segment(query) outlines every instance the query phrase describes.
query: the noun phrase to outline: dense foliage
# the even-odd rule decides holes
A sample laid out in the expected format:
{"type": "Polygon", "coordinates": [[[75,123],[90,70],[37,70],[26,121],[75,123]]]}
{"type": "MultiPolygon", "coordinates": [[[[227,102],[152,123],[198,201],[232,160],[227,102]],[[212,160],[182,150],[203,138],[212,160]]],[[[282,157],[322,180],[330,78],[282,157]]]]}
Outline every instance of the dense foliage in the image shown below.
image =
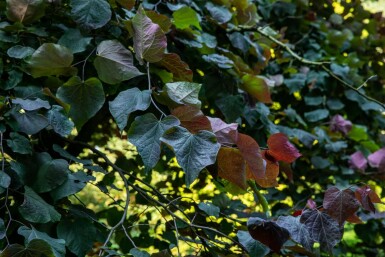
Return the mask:
{"type": "Polygon", "coordinates": [[[385,214],[382,204],[385,173],[385,124],[384,107],[385,18],[364,9],[359,0],[342,1],[292,0],[283,1],[261,0],[185,0],[181,1],[83,0],[8,0],[0,2],[0,124],[2,161],[0,175],[0,256],[136,256],[232,256],[237,255],[262,256],[311,256],[324,255],[385,256],[385,214]]]}

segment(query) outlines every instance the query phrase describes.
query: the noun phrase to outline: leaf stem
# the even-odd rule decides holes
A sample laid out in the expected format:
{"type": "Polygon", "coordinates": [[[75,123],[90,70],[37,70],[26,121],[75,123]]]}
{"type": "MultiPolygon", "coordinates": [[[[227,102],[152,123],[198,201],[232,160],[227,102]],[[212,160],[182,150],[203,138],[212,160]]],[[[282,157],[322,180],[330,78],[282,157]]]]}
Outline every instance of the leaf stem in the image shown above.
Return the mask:
{"type": "Polygon", "coordinates": [[[267,218],[271,217],[271,213],[269,208],[268,203],[265,197],[261,194],[254,181],[248,180],[247,182],[250,187],[257,197],[260,204],[267,218]]]}
{"type": "MultiPolygon", "coordinates": [[[[152,93],[151,83],[150,68],[150,64],[148,61],[146,66],[147,68],[148,87],[148,91],[149,89],[152,93]]],[[[151,101],[154,106],[161,114],[161,119],[164,115],[164,117],[167,116],[158,106],[155,102],[152,97],[152,95],[150,95],[150,97],[151,101]]]]}

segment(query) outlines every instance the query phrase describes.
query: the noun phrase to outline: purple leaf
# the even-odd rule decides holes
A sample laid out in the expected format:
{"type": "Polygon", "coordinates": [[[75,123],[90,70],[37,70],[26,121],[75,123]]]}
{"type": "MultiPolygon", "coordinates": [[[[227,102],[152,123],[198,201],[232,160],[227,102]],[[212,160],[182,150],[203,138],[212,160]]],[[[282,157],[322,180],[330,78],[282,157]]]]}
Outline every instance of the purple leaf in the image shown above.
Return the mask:
{"type": "Polygon", "coordinates": [[[211,123],[211,127],[217,138],[218,142],[224,145],[232,145],[233,143],[232,137],[229,135],[230,131],[236,131],[238,126],[238,124],[236,123],[232,123],[228,124],[218,118],[215,118],[207,117],[211,123]]]}
{"type": "Polygon", "coordinates": [[[152,22],[150,18],[147,17],[145,12],[142,6],[140,6],[136,14],[132,20],[132,24],[134,32],[133,39],[134,44],[134,48],[137,60],[143,65],[144,61],[151,62],[157,62],[161,60],[164,56],[164,52],[167,46],[167,40],[165,35],[160,26],[152,22]]]}
{"type": "Polygon", "coordinates": [[[353,153],[350,157],[349,163],[351,168],[362,170],[362,171],[366,169],[367,167],[367,161],[365,157],[362,153],[361,151],[356,151],[358,152],[353,153]]]}
{"type": "Polygon", "coordinates": [[[340,132],[344,135],[348,135],[347,134],[352,128],[352,123],[348,120],[344,119],[341,115],[334,115],[330,121],[330,130],[334,132],[340,132]]]}
{"type": "Polygon", "coordinates": [[[376,168],[380,167],[380,163],[385,159],[385,148],[383,148],[373,153],[368,156],[369,165],[374,168],[376,168]]]}

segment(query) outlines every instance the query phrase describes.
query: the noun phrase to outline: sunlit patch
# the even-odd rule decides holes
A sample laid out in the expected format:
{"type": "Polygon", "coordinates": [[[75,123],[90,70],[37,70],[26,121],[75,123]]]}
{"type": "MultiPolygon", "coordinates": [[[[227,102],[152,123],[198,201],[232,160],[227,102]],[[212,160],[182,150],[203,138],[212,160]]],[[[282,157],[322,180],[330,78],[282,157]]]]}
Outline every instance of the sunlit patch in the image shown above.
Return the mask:
{"type": "Polygon", "coordinates": [[[210,109],[210,114],[213,115],[215,114],[215,110],[214,109],[210,109]]]}
{"type": "Polygon", "coordinates": [[[316,139],[315,141],[314,139],[313,146],[319,143],[320,142],[316,139]]]}
{"type": "Polygon", "coordinates": [[[353,18],[354,17],[353,13],[349,13],[342,18],[345,20],[347,20],[349,18],[353,18]]]}
{"type": "Polygon", "coordinates": [[[280,110],[281,108],[281,106],[279,102],[273,102],[272,106],[271,104],[271,109],[276,110],[280,110]]]}
{"type": "Polygon", "coordinates": [[[205,75],[203,71],[198,69],[196,69],[196,71],[199,75],[203,77],[205,75]]]}
{"type": "Polygon", "coordinates": [[[341,4],[337,2],[333,2],[332,5],[334,9],[334,12],[338,14],[342,14],[344,12],[344,8],[341,4]]]}
{"type": "Polygon", "coordinates": [[[271,58],[275,58],[275,53],[273,48],[270,48],[270,50],[271,58]]]}
{"type": "Polygon", "coordinates": [[[361,22],[364,24],[369,24],[370,20],[369,19],[365,19],[361,22]]]}
{"type": "Polygon", "coordinates": [[[293,93],[293,95],[296,99],[297,100],[299,101],[302,100],[302,97],[299,91],[297,91],[293,93]]]}
{"type": "Polygon", "coordinates": [[[343,54],[344,57],[347,57],[348,55],[345,51],[343,54]]]}
{"type": "Polygon", "coordinates": [[[385,52],[384,51],[383,48],[379,47],[377,47],[375,48],[377,52],[381,54],[385,52]]]}
{"type": "Polygon", "coordinates": [[[274,119],[274,124],[277,125],[280,123],[280,119],[276,119],[275,121],[274,119]]]}
{"type": "Polygon", "coordinates": [[[360,39],[361,37],[361,39],[365,39],[369,36],[369,32],[365,29],[363,29],[361,33],[360,39]]]}
{"type": "Polygon", "coordinates": [[[379,66],[383,66],[385,64],[383,62],[379,61],[377,62],[379,66]]]}

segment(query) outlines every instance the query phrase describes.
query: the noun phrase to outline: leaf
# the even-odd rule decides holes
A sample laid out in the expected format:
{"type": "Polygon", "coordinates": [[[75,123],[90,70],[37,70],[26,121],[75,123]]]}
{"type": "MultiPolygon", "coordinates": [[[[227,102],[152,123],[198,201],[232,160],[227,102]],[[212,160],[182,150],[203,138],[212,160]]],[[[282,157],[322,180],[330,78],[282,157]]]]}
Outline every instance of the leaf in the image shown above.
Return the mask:
{"type": "Polygon", "coordinates": [[[355,198],[354,192],[350,189],[340,190],[336,187],[331,187],[326,190],[323,202],[323,206],[328,214],[337,221],[342,226],[346,219],[352,215],[357,211],[359,207],[359,203],[355,198]]]}
{"type": "Polygon", "coordinates": [[[160,138],[164,133],[167,130],[171,128],[180,124],[179,120],[172,116],[166,116],[163,120],[159,120],[151,113],[144,114],[146,115],[136,117],[134,122],[131,125],[127,135],[129,141],[136,146],[146,168],[151,169],[156,165],[159,160],[161,151],[160,143],[161,144],[160,138]]]}
{"type": "Polygon", "coordinates": [[[186,106],[180,106],[172,110],[172,114],[179,119],[182,126],[183,127],[189,130],[193,134],[197,133],[202,130],[206,130],[211,131],[211,127],[210,122],[206,116],[204,115],[200,109],[192,106],[184,105],[186,106]]]}
{"type": "Polygon", "coordinates": [[[167,46],[167,41],[166,37],[164,33],[158,24],[153,23],[150,18],[147,17],[145,12],[142,6],[140,6],[136,14],[132,20],[132,24],[134,32],[133,38],[134,44],[134,49],[138,62],[143,65],[144,61],[150,62],[151,63],[160,61],[163,58],[164,52],[167,46]]]}
{"type": "Polygon", "coordinates": [[[28,62],[28,68],[31,74],[35,78],[45,76],[58,75],[69,76],[77,74],[77,69],[71,66],[73,59],[73,55],[71,51],[67,48],[63,46],[57,44],[49,43],[44,43],[34,52],[28,62]]]}
{"type": "Polygon", "coordinates": [[[37,193],[41,193],[48,192],[56,188],[61,185],[67,180],[69,170],[69,165],[66,160],[60,159],[55,159],[45,163],[40,167],[38,171],[36,180],[33,186],[33,188],[37,193]]]}
{"type": "Polygon", "coordinates": [[[238,149],[226,147],[221,147],[218,153],[217,159],[218,165],[218,176],[223,178],[233,183],[241,188],[245,190],[247,189],[246,176],[246,164],[244,159],[241,153],[238,149]]]}
{"type": "MultiPolygon", "coordinates": [[[[247,177],[250,178],[254,178],[258,185],[265,188],[274,187],[278,186],[277,178],[279,174],[279,164],[275,161],[273,162],[265,158],[266,162],[266,169],[264,177],[260,178],[256,177],[251,174],[249,170],[247,172],[247,177]]],[[[262,156],[265,157],[266,155],[266,151],[262,151],[262,156]]]]}
{"type": "Polygon", "coordinates": [[[0,257],[43,257],[41,256],[48,257],[56,257],[53,253],[50,245],[44,241],[39,239],[35,239],[28,243],[26,247],[23,246],[18,244],[14,244],[8,245],[0,255],[0,257]]]}
{"type": "Polygon", "coordinates": [[[129,253],[135,257],[150,257],[150,254],[145,251],[140,250],[136,248],[132,248],[129,253]]]}
{"type": "Polygon", "coordinates": [[[79,29],[67,29],[63,35],[59,38],[58,44],[59,44],[66,47],[72,51],[72,53],[80,53],[85,51],[90,44],[92,37],[83,37],[79,29]]]}
{"type": "Polygon", "coordinates": [[[32,154],[32,148],[29,139],[17,133],[13,132],[11,132],[10,134],[10,138],[11,139],[7,140],[7,144],[12,150],[14,152],[22,154],[32,154]]]}
{"type": "Polygon", "coordinates": [[[55,132],[63,137],[70,135],[74,127],[74,123],[64,114],[64,110],[63,107],[57,105],[53,105],[51,109],[51,110],[48,111],[47,116],[49,124],[50,124],[55,132]]]}
{"type": "Polygon", "coordinates": [[[4,237],[5,239],[6,234],[6,230],[5,226],[4,221],[1,217],[0,219],[0,239],[1,241],[4,237]]]}
{"type": "Polygon", "coordinates": [[[360,188],[356,189],[355,194],[356,199],[360,202],[363,208],[368,211],[375,212],[375,207],[373,203],[382,203],[381,199],[379,197],[376,193],[376,192],[372,190],[370,186],[366,185],[360,188]]]}
{"type": "Polygon", "coordinates": [[[11,114],[16,121],[18,125],[18,131],[31,135],[35,134],[49,125],[47,118],[40,114],[36,111],[23,111],[15,109],[12,109],[11,114]]]}
{"type": "Polygon", "coordinates": [[[178,162],[186,174],[186,185],[189,187],[193,181],[197,178],[201,170],[207,166],[215,163],[216,158],[220,147],[220,145],[216,140],[215,134],[208,131],[201,131],[196,134],[192,134],[185,128],[179,126],[168,129],[160,140],[173,148],[175,154],[178,162]]]}
{"type": "Polygon", "coordinates": [[[103,27],[111,18],[112,13],[108,2],[104,0],[71,0],[70,4],[72,8],[71,15],[75,22],[86,28],[93,29],[97,29],[103,27]]]}
{"type": "Polygon", "coordinates": [[[208,10],[211,16],[220,24],[226,23],[227,22],[231,20],[232,16],[232,14],[226,7],[222,6],[217,6],[211,3],[211,2],[207,2],[205,6],[208,10]]]}
{"type": "Polygon", "coordinates": [[[281,227],[282,227],[288,230],[292,239],[306,248],[307,250],[312,251],[313,246],[314,242],[310,236],[310,234],[307,228],[304,224],[300,223],[300,217],[286,216],[279,216],[277,220],[277,224],[281,227]]]}
{"type": "Polygon", "coordinates": [[[36,21],[42,17],[45,13],[45,2],[42,0],[7,0],[7,10],[6,15],[9,20],[15,22],[20,22],[24,24],[32,23],[32,22],[36,21]]]}
{"type": "Polygon", "coordinates": [[[310,122],[317,122],[326,118],[329,116],[329,111],[326,109],[320,109],[309,112],[305,112],[304,114],[304,117],[310,122]]]}
{"type": "Polygon", "coordinates": [[[230,95],[223,97],[215,101],[216,104],[222,113],[225,117],[226,122],[233,122],[237,120],[241,115],[243,112],[245,104],[242,96],[238,95],[230,95]]]}
{"type": "Polygon", "coordinates": [[[51,191],[50,192],[51,197],[56,201],[65,197],[75,194],[79,192],[85,187],[87,182],[94,180],[95,180],[95,178],[82,171],[78,171],[73,173],[69,173],[67,178],[65,182],[51,191]]]}
{"type": "Polygon", "coordinates": [[[368,162],[371,167],[375,168],[379,168],[381,163],[385,158],[385,148],[382,148],[369,155],[368,156],[368,162]]]}
{"type": "Polygon", "coordinates": [[[294,162],[297,158],[301,156],[301,155],[297,149],[291,144],[285,134],[281,133],[277,133],[272,135],[268,138],[267,144],[269,148],[269,150],[267,151],[265,156],[269,159],[269,157],[273,157],[272,161],[283,161],[289,163],[290,163],[294,162]]]}
{"type": "Polygon", "coordinates": [[[50,245],[55,257],[60,257],[65,256],[66,251],[65,246],[65,241],[62,239],[56,239],[51,237],[45,233],[37,230],[33,227],[31,229],[25,226],[21,226],[18,230],[18,234],[23,236],[24,237],[26,242],[31,242],[32,240],[39,239],[43,240],[50,245]]]}
{"type": "Polygon", "coordinates": [[[0,194],[2,194],[5,190],[6,189],[10,186],[11,182],[11,178],[8,174],[4,172],[0,172],[0,194]]]}
{"type": "Polygon", "coordinates": [[[119,41],[115,40],[105,40],[100,43],[97,48],[97,56],[94,61],[94,65],[97,71],[99,77],[103,82],[111,84],[117,84],[121,82],[143,74],[133,65],[133,58],[131,52],[124,47],[119,41]]]}
{"type": "Polygon", "coordinates": [[[220,208],[216,206],[212,203],[208,202],[207,203],[201,202],[198,204],[198,208],[204,212],[209,216],[219,217],[220,208]]]}
{"type": "Polygon", "coordinates": [[[232,123],[228,124],[218,118],[216,118],[206,117],[209,119],[212,130],[215,134],[217,138],[218,142],[224,145],[231,145],[234,143],[230,134],[231,131],[237,131],[238,125],[237,123],[232,123]]]}
{"type": "Polygon", "coordinates": [[[176,28],[179,29],[186,29],[191,27],[189,26],[193,26],[201,30],[202,30],[201,26],[200,25],[200,19],[197,13],[191,8],[187,6],[185,6],[181,8],[172,13],[173,18],[173,22],[176,28]]]}
{"type": "Polygon", "coordinates": [[[35,51],[35,49],[30,47],[18,45],[15,45],[7,50],[7,53],[9,57],[18,59],[22,59],[26,57],[31,56],[35,51]]]}
{"type": "Polygon", "coordinates": [[[233,142],[237,145],[241,153],[247,164],[247,168],[254,179],[261,178],[265,178],[265,162],[262,158],[259,146],[257,142],[251,137],[245,134],[239,133],[235,131],[231,131],[230,134],[233,138],[233,142]]]}
{"type": "Polygon", "coordinates": [[[304,224],[307,228],[310,234],[311,239],[316,241],[320,243],[321,249],[325,249],[329,252],[332,252],[333,247],[341,240],[342,236],[338,223],[332,218],[327,214],[325,212],[321,212],[315,209],[310,209],[312,210],[307,210],[303,212],[300,218],[300,222],[304,224]]]}
{"type": "Polygon", "coordinates": [[[12,102],[13,104],[17,104],[21,106],[21,108],[27,111],[32,111],[37,110],[43,108],[48,109],[52,108],[51,107],[48,101],[45,101],[38,98],[34,100],[17,98],[15,99],[13,99],[12,102]]]}
{"type": "Polygon", "coordinates": [[[149,90],[140,91],[137,87],[131,88],[127,90],[120,92],[114,100],[109,102],[109,109],[117,124],[122,132],[127,125],[128,117],[132,112],[139,110],[143,111],[147,109],[150,105],[151,99],[151,91],[149,90]]]}
{"type": "Polygon", "coordinates": [[[88,219],[82,218],[78,218],[74,219],[67,219],[61,220],[57,227],[57,233],[59,238],[63,238],[69,250],[77,256],[85,256],[87,252],[91,250],[94,242],[96,241],[97,231],[94,225],[88,219]]]}
{"type": "Polygon", "coordinates": [[[47,203],[29,187],[25,186],[24,200],[23,204],[19,207],[19,211],[23,218],[28,221],[36,223],[42,223],[55,222],[60,220],[61,216],[53,207],[47,203]]]}
{"type": "Polygon", "coordinates": [[[350,167],[355,169],[364,170],[367,168],[367,163],[368,163],[365,157],[362,153],[361,151],[356,151],[356,152],[351,155],[350,154],[350,159],[349,161],[350,167]]]}
{"type": "Polygon", "coordinates": [[[8,79],[4,82],[6,83],[1,83],[0,86],[2,89],[7,90],[12,89],[19,85],[20,83],[23,79],[23,73],[19,72],[16,70],[10,70],[8,73],[8,79]]]}
{"type": "Polygon", "coordinates": [[[281,227],[272,221],[267,221],[263,219],[256,217],[250,217],[247,223],[247,226],[250,234],[254,239],[259,241],[267,246],[272,250],[278,254],[284,243],[289,239],[290,235],[289,231],[285,228],[281,227]]]}
{"type": "Polygon", "coordinates": [[[198,108],[202,107],[201,106],[201,102],[198,97],[199,93],[200,90],[202,85],[197,83],[185,82],[175,82],[173,83],[168,83],[165,85],[165,89],[169,97],[175,102],[179,104],[184,104],[194,106],[198,108]]]}
{"type": "Polygon", "coordinates": [[[79,131],[84,124],[100,110],[104,103],[105,97],[103,87],[101,82],[96,78],[90,78],[83,82],[79,77],[72,77],[62,86],[58,89],[57,93],[57,97],[64,102],[70,105],[70,110],[69,115],[74,122],[78,130],[79,131]]]}
{"type": "Polygon", "coordinates": [[[217,54],[211,54],[207,55],[203,55],[202,57],[206,62],[215,64],[216,65],[220,68],[227,69],[229,69],[233,67],[234,63],[232,60],[225,56],[217,54]]]}
{"type": "Polygon", "coordinates": [[[243,89],[260,102],[265,103],[271,103],[272,101],[270,95],[269,87],[268,86],[264,78],[257,76],[249,74],[247,74],[242,77],[242,86],[241,88],[243,89]]]}
{"type": "Polygon", "coordinates": [[[155,23],[159,25],[163,32],[167,33],[169,31],[172,24],[170,18],[165,15],[159,14],[158,12],[150,10],[149,9],[146,13],[147,17],[149,17],[153,23],[155,23]]]}
{"type": "Polygon", "coordinates": [[[173,74],[173,80],[176,81],[185,81],[192,82],[193,80],[193,73],[191,69],[189,68],[188,64],[182,61],[179,55],[178,55],[174,53],[165,53],[161,61],[156,64],[158,64],[164,67],[173,74]]]}
{"type": "Polygon", "coordinates": [[[258,257],[265,257],[270,251],[270,249],[266,246],[258,241],[257,241],[253,239],[248,231],[244,231],[238,230],[237,235],[239,241],[245,248],[248,252],[249,256],[258,257]]]}

